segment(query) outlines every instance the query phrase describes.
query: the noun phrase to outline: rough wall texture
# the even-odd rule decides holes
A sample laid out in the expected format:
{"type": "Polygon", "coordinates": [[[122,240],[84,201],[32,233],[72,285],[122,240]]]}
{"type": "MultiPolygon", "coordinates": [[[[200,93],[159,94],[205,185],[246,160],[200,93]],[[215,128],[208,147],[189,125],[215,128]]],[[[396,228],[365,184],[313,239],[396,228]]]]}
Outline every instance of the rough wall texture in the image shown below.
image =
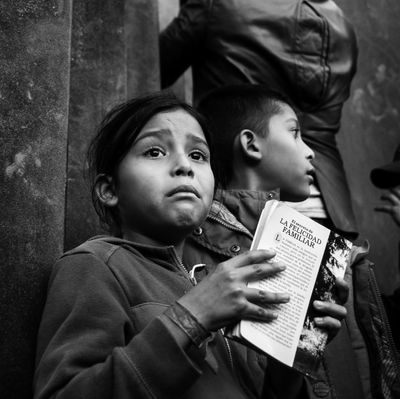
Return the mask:
{"type": "Polygon", "coordinates": [[[400,230],[388,215],[374,212],[374,206],[379,203],[379,199],[382,192],[374,187],[370,181],[369,174],[372,168],[392,161],[396,146],[400,144],[400,56],[397,50],[400,42],[400,3],[396,0],[384,0],[378,1],[356,0],[349,1],[339,0],[337,2],[356,29],[359,47],[358,71],[352,86],[352,93],[344,108],[342,127],[338,137],[338,141],[344,160],[352,195],[353,205],[362,235],[371,242],[371,258],[376,264],[376,274],[382,290],[388,293],[399,283],[399,267],[398,242],[400,238],[400,230]]]}
{"type": "Polygon", "coordinates": [[[65,249],[72,248],[93,235],[105,232],[99,226],[96,214],[92,209],[89,190],[84,171],[85,152],[98,124],[107,111],[115,105],[133,96],[159,88],[158,57],[158,9],[156,0],[104,0],[100,2],[95,0],[74,0],[73,5],[73,14],[71,56],[71,86],[68,137],[68,174],[65,249]]]}
{"type": "Polygon", "coordinates": [[[73,14],[71,48],[71,65],[68,132],[68,173],[65,244],[67,249],[75,246],[82,242],[93,234],[102,232],[98,224],[96,215],[91,206],[90,195],[84,171],[85,153],[88,143],[92,136],[105,111],[126,98],[126,75],[124,21],[124,1],[106,0],[100,2],[96,1],[74,0],[73,5],[73,14]]]}
{"type": "Polygon", "coordinates": [[[0,28],[1,32],[0,51],[0,154],[2,169],[0,176],[1,197],[0,216],[0,260],[0,397],[10,399],[30,398],[36,331],[44,298],[49,268],[63,249],[67,127],[69,81],[70,1],[26,0],[3,0],[0,5],[0,28]]]}

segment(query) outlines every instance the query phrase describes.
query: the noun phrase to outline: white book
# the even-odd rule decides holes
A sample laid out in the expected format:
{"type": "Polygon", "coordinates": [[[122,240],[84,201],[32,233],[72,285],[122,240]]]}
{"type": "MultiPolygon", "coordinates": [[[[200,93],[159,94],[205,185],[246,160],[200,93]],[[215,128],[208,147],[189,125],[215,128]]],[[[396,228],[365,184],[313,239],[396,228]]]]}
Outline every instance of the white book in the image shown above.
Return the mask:
{"type": "Polygon", "coordinates": [[[327,339],[327,332],[315,326],[313,319],[317,314],[311,303],[316,300],[335,302],[335,277],[343,277],[349,261],[352,243],[280,201],[272,200],[267,202],[261,216],[256,230],[251,249],[262,249],[273,248],[276,252],[275,260],[283,262],[287,267],[285,271],[260,281],[250,283],[249,287],[275,292],[286,292],[290,294],[290,301],[285,304],[267,306],[277,312],[278,318],[270,322],[258,322],[243,320],[231,330],[226,331],[226,335],[258,349],[273,357],[279,361],[304,373],[310,375],[315,371],[323,354],[327,339]]]}

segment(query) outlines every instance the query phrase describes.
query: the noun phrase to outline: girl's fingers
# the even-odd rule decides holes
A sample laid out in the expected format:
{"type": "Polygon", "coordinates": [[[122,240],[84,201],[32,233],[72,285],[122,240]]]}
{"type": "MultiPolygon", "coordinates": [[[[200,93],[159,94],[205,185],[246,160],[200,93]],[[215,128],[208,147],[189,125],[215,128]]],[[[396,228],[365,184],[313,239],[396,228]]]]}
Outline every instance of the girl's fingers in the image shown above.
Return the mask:
{"type": "Polygon", "coordinates": [[[286,293],[275,293],[263,290],[260,290],[246,287],[243,292],[248,301],[258,305],[277,304],[286,303],[290,301],[290,296],[286,293]]]}
{"type": "Polygon", "coordinates": [[[323,316],[325,317],[318,317],[314,318],[314,321],[316,325],[317,326],[332,332],[337,332],[341,327],[341,322],[337,319],[333,317],[327,316],[323,316]]]}
{"type": "Polygon", "coordinates": [[[248,251],[242,254],[240,254],[220,264],[221,266],[226,267],[237,268],[249,265],[261,263],[265,263],[271,260],[275,256],[276,252],[272,250],[256,250],[248,251]]]}
{"type": "Polygon", "coordinates": [[[323,315],[322,318],[326,315],[334,318],[338,320],[340,325],[340,320],[341,320],[347,316],[347,311],[345,307],[341,305],[329,302],[319,301],[314,301],[313,304],[314,308],[320,312],[323,315]]]}
{"type": "Polygon", "coordinates": [[[219,264],[217,268],[219,276],[221,273],[226,276],[232,281],[242,282],[247,283],[253,281],[257,281],[282,271],[287,267],[281,262],[277,262],[272,260],[276,253],[272,250],[254,250],[237,256],[219,264]]]}
{"type": "Polygon", "coordinates": [[[271,309],[265,309],[262,307],[249,303],[249,305],[245,313],[242,318],[248,320],[260,321],[265,322],[269,322],[274,320],[278,318],[278,314],[275,310],[271,309]]]}
{"type": "Polygon", "coordinates": [[[342,278],[337,277],[335,287],[336,293],[338,300],[337,302],[342,305],[346,303],[348,299],[349,293],[349,284],[342,278]]]}
{"type": "Polygon", "coordinates": [[[254,264],[237,269],[237,273],[240,279],[247,283],[247,282],[258,281],[265,278],[269,277],[275,274],[283,271],[287,267],[281,262],[277,262],[272,261],[265,263],[260,263],[254,264]]]}

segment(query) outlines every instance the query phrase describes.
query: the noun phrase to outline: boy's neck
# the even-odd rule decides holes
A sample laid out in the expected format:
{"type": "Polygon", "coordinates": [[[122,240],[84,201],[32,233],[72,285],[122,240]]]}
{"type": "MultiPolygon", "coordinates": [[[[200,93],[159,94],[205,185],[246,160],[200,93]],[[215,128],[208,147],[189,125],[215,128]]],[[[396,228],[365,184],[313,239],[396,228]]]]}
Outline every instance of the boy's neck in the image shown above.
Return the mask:
{"type": "Polygon", "coordinates": [[[268,187],[265,182],[261,182],[257,175],[253,173],[248,173],[244,170],[240,172],[235,172],[231,180],[226,187],[227,190],[236,190],[259,191],[271,191],[277,187],[268,187]]]}

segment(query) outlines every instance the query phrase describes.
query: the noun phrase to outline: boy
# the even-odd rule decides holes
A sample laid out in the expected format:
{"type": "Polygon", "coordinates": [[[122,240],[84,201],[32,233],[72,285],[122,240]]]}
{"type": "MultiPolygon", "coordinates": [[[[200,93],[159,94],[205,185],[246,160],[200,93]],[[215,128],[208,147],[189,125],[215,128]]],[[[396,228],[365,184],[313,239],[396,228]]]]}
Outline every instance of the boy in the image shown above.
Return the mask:
{"type": "MultiPolygon", "coordinates": [[[[217,168],[221,189],[217,193],[207,221],[186,242],[184,258],[189,263],[206,263],[212,270],[212,265],[241,253],[249,248],[261,212],[266,200],[278,197],[275,188],[280,188],[280,199],[287,201],[301,201],[310,194],[310,185],[313,181],[313,152],[302,141],[297,116],[284,97],[261,86],[251,85],[237,85],[218,89],[208,95],[199,105],[199,109],[207,118],[214,135],[217,168]]],[[[374,293],[378,292],[366,254],[361,248],[355,248],[352,255],[353,268],[354,302],[351,294],[347,306],[349,314],[338,335],[327,347],[317,380],[307,380],[309,396],[332,398],[352,398],[389,397],[400,391],[398,375],[392,372],[398,370],[394,350],[390,343],[390,334],[385,327],[385,317],[379,298],[374,293]],[[375,333],[377,329],[382,330],[382,335],[375,333]],[[373,305],[367,305],[372,299],[373,305]]],[[[322,303],[317,302],[313,304],[318,311],[322,303]]],[[[337,286],[342,286],[343,282],[337,280],[337,286]]]]}

